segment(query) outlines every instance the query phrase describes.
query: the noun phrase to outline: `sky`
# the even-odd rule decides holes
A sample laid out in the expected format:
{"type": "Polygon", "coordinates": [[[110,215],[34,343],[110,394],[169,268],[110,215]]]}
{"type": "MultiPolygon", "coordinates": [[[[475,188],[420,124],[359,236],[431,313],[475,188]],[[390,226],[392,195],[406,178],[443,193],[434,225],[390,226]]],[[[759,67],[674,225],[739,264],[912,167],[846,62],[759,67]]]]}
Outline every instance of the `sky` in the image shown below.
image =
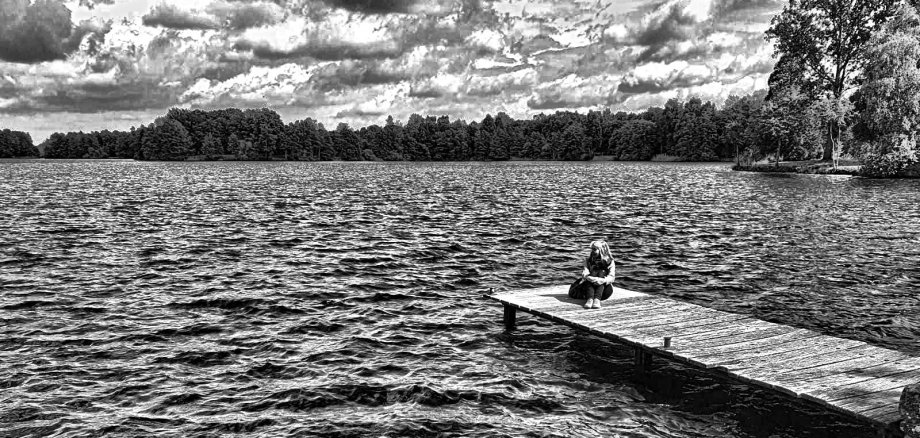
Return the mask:
{"type": "Polygon", "coordinates": [[[747,94],[765,87],[774,62],[772,47],[762,35],[784,2],[776,0],[121,0],[0,0],[0,127],[30,132],[37,145],[55,131],[122,129],[151,122],[170,108],[273,108],[288,122],[312,116],[332,130],[341,121],[355,127],[383,123],[388,115],[405,122],[412,113],[476,120],[502,111],[517,119],[566,110],[584,112],[600,109],[639,111],[674,98],[698,97],[720,103],[731,94],[747,94]]]}

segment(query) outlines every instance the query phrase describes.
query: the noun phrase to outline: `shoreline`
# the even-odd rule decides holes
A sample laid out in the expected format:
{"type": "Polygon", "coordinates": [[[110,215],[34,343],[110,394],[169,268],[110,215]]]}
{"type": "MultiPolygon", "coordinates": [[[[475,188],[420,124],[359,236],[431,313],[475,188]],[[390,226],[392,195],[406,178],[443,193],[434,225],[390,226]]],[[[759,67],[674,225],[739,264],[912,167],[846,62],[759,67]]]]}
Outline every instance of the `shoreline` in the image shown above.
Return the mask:
{"type": "Polygon", "coordinates": [[[861,165],[840,165],[835,170],[830,162],[819,162],[817,163],[796,164],[790,163],[777,165],[773,164],[755,164],[746,166],[740,165],[731,166],[733,171],[770,173],[790,173],[803,174],[836,175],[863,176],[860,172],[861,165]]]}

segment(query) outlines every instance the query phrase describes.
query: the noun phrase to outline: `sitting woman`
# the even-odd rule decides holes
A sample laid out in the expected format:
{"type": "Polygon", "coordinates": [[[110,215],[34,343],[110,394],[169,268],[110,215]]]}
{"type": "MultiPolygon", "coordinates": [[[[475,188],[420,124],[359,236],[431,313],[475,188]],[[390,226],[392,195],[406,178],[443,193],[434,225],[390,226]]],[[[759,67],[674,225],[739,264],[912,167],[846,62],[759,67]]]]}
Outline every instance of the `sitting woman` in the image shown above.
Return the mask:
{"type": "Polygon", "coordinates": [[[615,276],[615,263],[607,243],[602,240],[598,240],[591,243],[591,254],[586,258],[582,275],[583,280],[581,289],[586,291],[585,296],[586,301],[584,305],[586,309],[592,308],[596,309],[601,308],[601,300],[607,298],[612,292],[611,284],[613,283],[615,276]],[[610,292],[605,294],[605,289],[610,292]]]}

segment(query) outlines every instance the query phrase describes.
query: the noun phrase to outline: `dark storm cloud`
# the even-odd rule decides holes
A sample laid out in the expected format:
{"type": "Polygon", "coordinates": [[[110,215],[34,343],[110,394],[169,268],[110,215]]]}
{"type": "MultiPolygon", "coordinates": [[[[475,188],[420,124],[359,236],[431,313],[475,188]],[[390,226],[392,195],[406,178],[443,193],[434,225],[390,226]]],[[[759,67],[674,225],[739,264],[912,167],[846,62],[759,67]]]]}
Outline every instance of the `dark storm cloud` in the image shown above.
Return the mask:
{"type": "Polygon", "coordinates": [[[688,14],[681,8],[679,4],[675,4],[670,6],[666,14],[659,18],[650,21],[649,25],[637,32],[634,37],[637,44],[655,47],[663,45],[671,41],[680,41],[685,40],[694,34],[694,27],[696,20],[693,16],[688,14]]]}
{"type": "Polygon", "coordinates": [[[38,0],[30,6],[28,0],[0,0],[0,59],[18,63],[33,63],[64,58],[65,54],[64,40],[70,36],[72,28],[71,13],[59,0],[38,0]]]}
{"type": "Polygon", "coordinates": [[[406,13],[417,2],[414,0],[325,0],[325,2],[331,6],[358,12],[377,14],[398,13],[406,13]]]}
{"type": "Polygon", "coordinates": [[[330,65],[316,71],[311,80],[319,91],[325,92],[369,85],[375,85],[393,83],[397,83],[408,78],[407,75],[394,72],[389,72],[381,70],[377,62],[370,60],[357,60],[355,61],[346,61],[336,65],[330,65]]]}
{"type": "Polygon", "coordinates": [[[168,107],[176,102],[175,96],[170,93],[166,93],[154,83],[136,81],[116,84],[90,84],[72,85],[66,88],[51,89],[34,94],[27,99],[23,100],[16,106],[12,108],[5,108],[4,111],[14,113],[42,111],[63,111],[85,113],[92,113],[105,111],[136,110],[168,107]]]}
{"type": "Polygon", "coordinates": [[[220,26],[209,16],[180,9],[173,5],[165,4],[159,4],[141,18],[144,25],[154,27],[164,27],[174,29],[216,29],[220,26]]]}
{"type": "Polygon", "coordinates": [[[271,8],[269,4],[260,3],[256,4],[241,4],[226,11],[222,10],[218,10],[214,12],[226,14],[225,22],[229,28],[236,29],[244,29],[273,24],[278,21],[279,15],[271,8]]]}

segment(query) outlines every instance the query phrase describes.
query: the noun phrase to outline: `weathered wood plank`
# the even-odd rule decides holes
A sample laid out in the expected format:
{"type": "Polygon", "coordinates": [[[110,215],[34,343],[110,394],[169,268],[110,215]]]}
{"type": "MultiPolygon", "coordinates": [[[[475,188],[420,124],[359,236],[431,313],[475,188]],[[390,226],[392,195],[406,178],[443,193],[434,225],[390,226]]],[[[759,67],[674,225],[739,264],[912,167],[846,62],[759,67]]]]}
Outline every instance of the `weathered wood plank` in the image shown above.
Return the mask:
{"type": "MultiPolygon", "coordinates": [[[[869,356],[850,356],[843,360],[813,367],[795,370],[785,373],[774,373],[769,376],[772,384],[784,386],[796,392],[796,395],[801,395],[809,391],[829,385],[838,384],[840,377],[866,366],[873,366],[884,362],[884,358],[869,356]]],[[[758,377],[767,378],[767,370],[762,370],[758,377]]],[[[847,350],[843,350],[841,357],[846,357],[847,350]]]]}
{"type": "Polygon", "coordinates": [[[771,339],[781,336],[795,333],[797,329],[785,326],[758,327],[757,325],[744,320],[745,324],[735,330],[702,333],[686,337],[678,336],[672,340],[673,349],[670,351],[672,355],[694,365],[706,368],[713,368],[719,363],[712,360],[713,356],[706,356],[708,359],[700,359],[703,356],[728,347],[740,347],[752,342],[758,342],[764,343],[771,339]]]}
{"type": "Polygon", "coordinates": [[[864,396],[881,392],[895,388],[903,389],[906,385],[920,381],[920,371],[916,370],[909,370],[901,373],[877,377],[842,386],[829,386],[809,392],[814,396],[819,396],[828,403],[839,405],[846,399],[859,398],[876,398],[864,396]]]}
{"type": "Polygon", "coordinates": [[[822,335],[812,331],[803,329],[795,329],[790,332],[767,338],[763,338],[743,343],[707,347],[703,345],[698,347],[690,346],[683,350],[683,354],[692,356],[695,360],[704,361],[708,364],[720,364],[741,357],[751,358],[809,348],[811,344],[802,342],[822,335]]]}
{"type": "Polygon", "coordinates": [[[901,418],[898,404],[887,405],[861,412],[858,414],[868,419],[879,423],[888,424],[899,421],[901,418]]]}
{"type": "MultiPolygon", "coordinates": [[[[851,412],[858,414],[882,407],[894,406],[898,406],[903,387],[897,387],[873,392],[866,392],[857,396],[842,400],[831,402],[828,405],[840,411],[851,412]]],[[[866,391],[872,390],[868,388],[866,391]]]]}
{"type": "Polygon", "coordinates": [[[622,327],[630,327],[648,325],[657,325],[694,319],[694,312],[698,306],[684,303],[664,306],[656,302],[645,302],[646,305],[625,307],[625,306],[610,307],[572,314],[572,318],[593,320],[595,326],[600,327],[615,325],[622,327]],[[602,312],[597,316],[592,314],[602,312]]]}
{"type": "Polygon", "coordinates": [[[776,351],[769,354],[759,354],[750,350],[732,357],[726,357],[721,360],[713,360],[713,366],[736,374],[747,369],[766,367],[779,367],[791,361],[798,361],[805,357],[821,357],[844,349],[857,348],[866,344],[855,342],[839,342],[831,337],[819,336],[813,338],[797,341],[782,344],[776,351]]]}
{"type": "Polygon", "coordinates": [[[603,303],[603,309],[582,309],[583,300],[574,300],[567,297],[568,286],[556,286],[520,291],[503,292],[489,297],[508,305],[547,319],[633,346],[644,352],[650,352],[701,367],[714,368],[740,380],[818,402],[833,409],[889,427],[900,419],[897,407],[902,387],[920,380],[920,357],[912,357],[892,350],[875,347],[859,341],[831,337],[811,331],[759,320],[749,316],[720,311],[667,298],[615,288],[613,297],[603,303]],[[670,337],[670,348],[663,347],[664,336],[670,337]]]}
{"type": "MultiPolygon", "coordinates": [[[[772,384],[784,387],[796,395],[802,397],[811,392],[829,386],[842,386],[845,379],[855,373],[860,373],[863,368],[881,365],[905,358],[906,356],[898,352],[878,348],[867,345],[864,349],[853,349],[840,351],[838,355],[845,360],[810,368],[797,370],[792,372],[776,374],[771,379],[772,384]]],[[[860,381],[855,379],[849,383],[856,383],[860,381]]],[[[866,380],[873,377],[867,376],[866,380]]]]}

